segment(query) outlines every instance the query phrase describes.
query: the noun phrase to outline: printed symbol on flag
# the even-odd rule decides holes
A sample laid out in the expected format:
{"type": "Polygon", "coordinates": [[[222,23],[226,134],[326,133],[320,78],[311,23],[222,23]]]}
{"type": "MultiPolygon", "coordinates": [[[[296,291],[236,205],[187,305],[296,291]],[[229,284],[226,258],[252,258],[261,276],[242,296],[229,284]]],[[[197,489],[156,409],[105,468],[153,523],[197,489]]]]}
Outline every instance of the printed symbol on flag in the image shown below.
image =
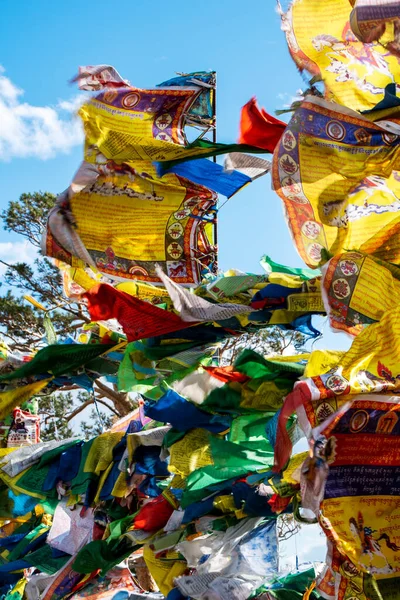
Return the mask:
{"type": "Polygon", "coordinates": [[[317,243],[313,243],[308,246],[307,250],[307,254],[311,260],[318,263],[321,259],[321,252],[323,248],[322,244],[317,243]]]}
{"type": "Polygon", "coordinates": [[[382,138],[385,144],[390,145],[398,139],[398,137],[397,135],[386,132],[382,134],[382,138]]]}
{"type": "Polygon", "coordinates": [[[282,144],[285,149],[285,150],[289,151],[293,150],[296,146],[297,143],[295,137],[291,131],[290,130],[286,130],[283,135],[282,142],[282,144]]]}
{"type": "Polygon", "coordinates": [[[369,414],[364,410],[358,410],[352,417],[350,421],[350,431],[354,433],[357,433],[361,431],[365,427],[369,420],[369,414]]]}
{"type": "Polygon", "coordinates": [[[168,232],[170,236],[174,239],[177,239],[183,235],[183,228],[181,224],[177,222],[175,222],[168,227],[168,232]]]}
{"type": "Polygon", "coordinates": [[[155,120],[155,124],[157,128],[163,130],[167,128],[171,123],[172,119],[171,115],[167,113],[160,116],[155,120]]]}
{"type": "Polygon", "coordinates": [[[348,381],[340,375],[336,374],[334,374],[327,379],[326,383],[326,387],[332,391],[336,394],[342,394],[347,390],[348,386],[348,381]]]}
{"type": "Polygon", "coordinates": [[[307,220],[302,226],[301,230],[303,235],[308,238],[311,239],[316,239],[318,236],[321,230],[321,226],[316,222],[311,220],[307,220]]]}
{"type": "Polygon", "coordinates": [[[357,264],[353,261],[349,260],[342,260],[344,261],[340,261],[339,265],[340,269],[343,274],[344,275],[348,277],[357,274],[359,269],[358,268],[357,264]]]}
{"type": "Polygon", "coordinates": [[[135,92],[132,92],[128,94],[122,99],[122,105],[126,108],[130,109],[137,105],[139,103],[140,99],[140,98],[139,94],[135,92]]]}
{"type": "Polygon", "coordinates": [[[169,142],[173,142],[172,141],[171,137],[167,134],[163,132],[159,132],[161,133],[158,133],[155,139],[159,141],[169,142]]]}
{"type": "Polygon", "coordinates": [[[298,164],[294,161],[292,157],[287,154],[283,154],[280,159],[279,162],[281,169],[290,175],[293,175],[298,169],[298,164]]]}
{"type": "Polygon", "coordinates": [[[337,141],[341,141],[345,137],[346,131],[343,125],[338,121],[329,121],[326,127],[326,132],[329,137],[337,141]]]}
{"type": "Polygon", "coordinates": [[[338,279],[337,279],[333,282],[332,287],[334,293],[337,298],[342,299],[347,298],[350,294],[350,287],[348,283],[345,279],[341,278],[340,278],[338,279]]]}
{"type": "Polygon", "coordinates": [[[302,190],[299,182],[294,180],[293,178],[289,176],[282,179],[281,183],[282,185],[282,192],[287,196],[292,195],[296,195],[300,194],[302,190]]]}
{"type": "Polygon", "coordinates": [[[182,255],[183,251],[183,249],[178,243],[174,242],[175,243],[171,243],[167,248],[167,251],[170,256],[175,260],[179,259],[182,255]]]}

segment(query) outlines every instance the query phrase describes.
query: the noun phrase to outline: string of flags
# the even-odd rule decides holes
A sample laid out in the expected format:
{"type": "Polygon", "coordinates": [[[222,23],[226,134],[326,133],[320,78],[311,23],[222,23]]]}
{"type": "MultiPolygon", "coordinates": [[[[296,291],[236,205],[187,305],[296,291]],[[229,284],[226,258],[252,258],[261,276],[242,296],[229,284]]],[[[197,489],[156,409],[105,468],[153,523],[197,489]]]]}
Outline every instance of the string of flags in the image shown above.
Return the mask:
{"type": "MultiPolygon", "coordinates": [[[[398,95],[400,6],[389,0],[296,0],[281,17],[290,53],[299,70],[311,76],[308,93],[292,106],[289,124],[272,117],[252,99],[241,110],[239,140],[225,145],[205,137],[215,130],[215,72],[181,74],[150,89],[135,88],[109,65],[81,67],[74,81],[91,94],[79,110],[85,133],[83,162],[48,215],[41,251],[60,268],[65,296],[84,302],[91,322],[84,336],[58,341],[46,312],[47,347],[25,356],[0,346],[0,593],[3,600],[126,599],[148,592],[148,598],[211,600],[283,599],[386,600],[400,598],[400,400],[400,316],[397,297],[400,289],[400,99],[398,95]],[[288,226],[305,267],[294,269],[263,256],[260,274],[218,270],[218,193],[230,198],[255,179],[268,174],[284,208],[288,226]],[[97,380],[136,399],[136,407],[97,437],[41,441],[38,408],[43,397],[73,385],[92,393],[97,380]],[[268,333],[273,325],[311,340],[320,336],[311,319],[326,314],[332,329],[353,337],[349,351],[316,350],[264,356],[262,352],[245,347],[228,366],[222,359],[224,347],[244,334],[268,333]],[[285,518],[306,526],[317,522],[326,537],[326,560],[285,574],[279,564],[280,527],[285,518]],[[309,450],[298,453],[296,444],[305,437],[309,450]],[[188,127],[200,134],[194,141],[187,141],[188,127]],[[208,159],[225,154],[223,165],[208,159]]],[[[28,297],[39,310],[47,309],[28,297]]]]}

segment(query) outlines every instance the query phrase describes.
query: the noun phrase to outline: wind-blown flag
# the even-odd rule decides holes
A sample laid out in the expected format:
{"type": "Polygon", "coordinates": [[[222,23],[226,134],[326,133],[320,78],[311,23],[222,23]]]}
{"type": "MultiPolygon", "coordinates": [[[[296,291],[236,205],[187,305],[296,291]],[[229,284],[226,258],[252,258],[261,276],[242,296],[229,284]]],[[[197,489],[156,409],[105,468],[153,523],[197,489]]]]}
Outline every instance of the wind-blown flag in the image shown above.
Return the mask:
{"type": "Polygon", "coordinates": [[[262,148],[272,153],[280,139],[286,126],[285,123],[268,114],[263,108],[258,107],[256,98],[252,98],[247,104],[243,106],[241,113],[239,143],[262,148]]]}
{"type": "Polygon", "coordinates": [[[109,65],[97,65],[95,66],[80,66],[79,68],[78,75],[72,79],[71,83],[78,82],[79,89],[90,91],[97,91],[102,89],[124,87],[129,87],[129,82],[123,79],[116,69],[109,65]]]}
{"type": "Polygon", "coordinates": [[[106,284],[99,284],[87,292],[82,296],[87,299],[90,316],[93,321],[101,321],[115,318],[121,324],[129,342],[156,336],[186,328],[188,324],[175,314],[159,308],[147,302],[138,299],[124,292],[119,291],[106,284]]]}
{"type": "Polygon", "coordinates": [[[188,125],[203,126],[208,128],[214,125],[215,115],[214,113],[213,100],[215,92],[216,76],[215,72],[208,72],[200,71],[174,77],[157,85],[157,87],[196,87],[200,88],[201,92],[188,111],[188,125]]]}
{"type": "Polygon", "coordinates": [[[164,162],[156,163],[157,172],[161,176],[167,173],[173,173],[210,189],[229,198],[231,197],[255,178],[265,174],[270,170],[271,163],[263,159],[246,155],[242,153],[233,153],[228,155],[226,162],[224,167],[207,159],[197,159],[178,164],[168,169],[164,169],[164,162]],[[233,157],[247,157],[247,161],[243,158],[234,158],[233,157]],[[239,164],[237,169],[232,165],[239,164]],[[253,178],[249,173],[255,174],[253,178]]]}
{"type": "Polygon", "coordinates": [[[180,314],[185,321],[189,322],[226,320],[235,315],[249,313],[253,312],[253,308],[248,306],[230,303],[213,304],[205,299],[191,293],[174,282],[158,267],[157,273],[171,297],[175,308],[180,314]]]}

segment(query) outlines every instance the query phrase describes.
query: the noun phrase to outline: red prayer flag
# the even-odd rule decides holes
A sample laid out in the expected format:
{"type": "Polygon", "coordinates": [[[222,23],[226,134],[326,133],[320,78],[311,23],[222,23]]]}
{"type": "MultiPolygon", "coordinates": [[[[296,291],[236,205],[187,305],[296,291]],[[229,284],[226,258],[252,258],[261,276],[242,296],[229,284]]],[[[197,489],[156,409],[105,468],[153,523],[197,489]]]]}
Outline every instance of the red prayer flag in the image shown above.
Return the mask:
{"type": "Polygon", "coordinates": [[[107,320],[114,318],[120,323],[129,341],[135,341],[142,339],[161,335],[189,327],[195,323],[186,323],[176,314],[159,308],[149,303],[118,290],[107,284],[97,284],[82,296],[87,299],[90,316],[93,321],[107,320]]]}
{"type": "Polygon", "coordinates": [[[134,528],[143,530],[144,531],[157,531],[165,526],[174,510],[173,506],[161,495],[150,501],[143,506],[135,517],[134,520],[134,528]]]}
{"type": "Polygon", "coordinates": [[[222,381],[226,383],[233,382],[246,383],[250,378],[244,374],[234,371],[233,366],[228,366],[224,367],[204,367],[204,370],[217,379],[222,381]]]}
{"type": "Polygon", "coordinates": [[[268,114],[265,110],[258,107],[256,98],[252,98],[242,109],[241,113],[239,143],[253,146],[265,149],[272,153],[280,139],[287,124],[268,114]]]}

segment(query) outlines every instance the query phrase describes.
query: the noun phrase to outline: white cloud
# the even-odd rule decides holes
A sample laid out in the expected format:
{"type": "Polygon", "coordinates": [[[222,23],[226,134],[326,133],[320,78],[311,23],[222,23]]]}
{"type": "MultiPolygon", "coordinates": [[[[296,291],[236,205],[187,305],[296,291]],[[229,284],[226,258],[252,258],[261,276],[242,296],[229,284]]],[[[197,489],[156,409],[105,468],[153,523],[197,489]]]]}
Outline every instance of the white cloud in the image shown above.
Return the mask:
{"type": "MultiPolygon", "coordinates": [[[[24,262],[32,265],[38,255],[36,249],[27,241],[23,241],[21,242],[0,242],[0,259],[3,260],[9,264],[20,262],[24,262]]],[[[6,270],[6,267],[0,263],[0,275],[3,275],[6,270]]]]}
{"type": "Polygon", "coordinates": [[[295,96],[286,92],[280,93],[278,93],[276,97],[281,101],[285,103],[283,108],[290,108],[293,102],[297,102],[303,100],[303,93],[301,89],[300,89],[296,91],[296,95],[295,96]]]}
{"type": "Polygon", "coordinates": [[[16,86],[9,78],[4,75],[4,69],[0,65],[0,161],[7,162],[16,157],[32,157],[44,160],[53,157],[58,153],[67,153],[72,147],[81,143],[83,138],[81,125],[78,118],[72,114],[78,107],[81,102],[81,96],[75,97],[67,101],[60,101],[55,107],[45,106],[34,106],[21,100],[25,92],[16,86]],[[69,113],[64,116],[60,115],[63,111],[69,113]]]}

